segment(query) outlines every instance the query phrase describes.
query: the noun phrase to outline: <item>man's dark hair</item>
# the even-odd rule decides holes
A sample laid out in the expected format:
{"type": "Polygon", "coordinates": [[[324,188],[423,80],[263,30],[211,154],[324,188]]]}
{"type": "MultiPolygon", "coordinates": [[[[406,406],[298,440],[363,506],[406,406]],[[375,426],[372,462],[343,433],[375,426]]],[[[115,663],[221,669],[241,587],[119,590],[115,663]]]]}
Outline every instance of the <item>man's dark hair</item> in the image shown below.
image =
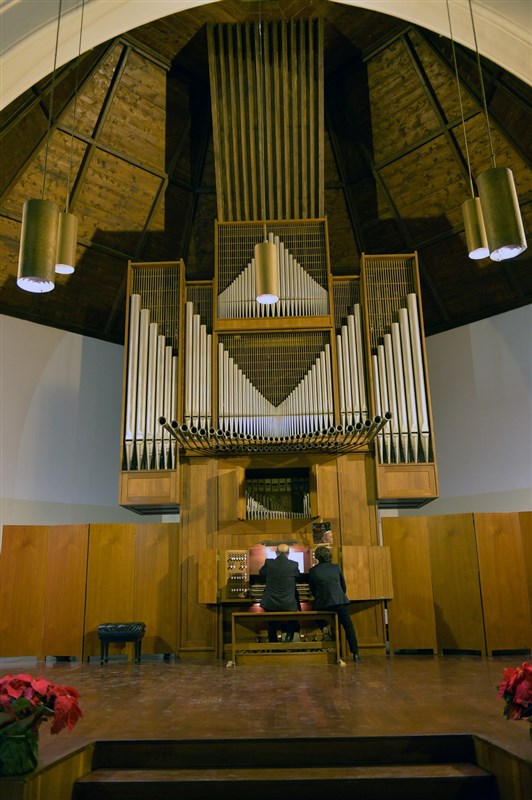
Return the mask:
{"type": "Polygon", "coordinates": [[[316,559],[320,562],[328,562],[332,561],[332,553],[330,548],[325,546],[320,546],[316,548],[314,555],[316,559]]]}

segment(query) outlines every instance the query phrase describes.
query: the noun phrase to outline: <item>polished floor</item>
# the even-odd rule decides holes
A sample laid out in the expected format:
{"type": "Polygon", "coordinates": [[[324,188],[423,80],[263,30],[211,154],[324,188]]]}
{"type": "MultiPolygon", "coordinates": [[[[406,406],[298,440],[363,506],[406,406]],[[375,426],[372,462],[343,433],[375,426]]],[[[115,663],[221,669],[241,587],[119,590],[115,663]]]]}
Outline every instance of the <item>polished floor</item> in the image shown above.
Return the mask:
{"type": "Polygon", "coordinates": [[[52,736],[46,723],[41,729],[40,755],[43,766],[96,739],[171,739],[352,736],[452,733],[474,733],[532,763],[532,750],[527,721],[508,721],[502,715],[503,701],[497,698],[497,688],[505,667],[522,664],[524,655],[498,657],[405,655],[397,656],[365,656],[359,665],[349,662],[344,668],[334,665],[271,665],[227,667],[226,662],[171,660],[144,657],[140,665],[119,659],[102,666],[98,663],[0,659],[0,675],[22,672],[41,675],[55,683],[73,686],[80,692],[83,717],[72,731],[52,736]]]}

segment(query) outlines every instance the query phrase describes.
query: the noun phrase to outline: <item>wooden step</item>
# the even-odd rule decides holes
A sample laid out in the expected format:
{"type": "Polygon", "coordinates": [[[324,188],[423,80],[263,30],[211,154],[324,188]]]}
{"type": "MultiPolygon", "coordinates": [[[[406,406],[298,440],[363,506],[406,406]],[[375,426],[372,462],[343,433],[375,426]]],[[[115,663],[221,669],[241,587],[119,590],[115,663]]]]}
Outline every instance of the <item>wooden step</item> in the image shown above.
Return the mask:
{"type": "Polygon", "coordinates": [[[452,735],[353,737],[335,737],[319,738],[299,737],[287,740],[282,738],[238,739],[144,740],[119,740],[97,741],[94,745],[93,769],[104,768],[172,769],[177,768],[247,768],[261,767],[266,764],[272,767],[305,767],[309,765],[317,767],[391,765],[454,763],[464,762],[475,763],[476,757],[473,737],[467,734],[452,735]]]}
{"type": "Polygon", "coordinates": [[[168,800],[175,797],[190,800],[212,800],[218,792],[231,795],[234,800],[270,800],[275,796],[292,800],[306,800],[319,796],[340,796],[337,792],[350,791],[348,796],[374,800],[447,800],[454,797],[463,800],[499,800],[494,777],[473,764],[460,762],[443,764],[361,766],[353,767],[287,767],[231,768],[129,769],[97,769],[75,783],[72,800],[168,800]]]}

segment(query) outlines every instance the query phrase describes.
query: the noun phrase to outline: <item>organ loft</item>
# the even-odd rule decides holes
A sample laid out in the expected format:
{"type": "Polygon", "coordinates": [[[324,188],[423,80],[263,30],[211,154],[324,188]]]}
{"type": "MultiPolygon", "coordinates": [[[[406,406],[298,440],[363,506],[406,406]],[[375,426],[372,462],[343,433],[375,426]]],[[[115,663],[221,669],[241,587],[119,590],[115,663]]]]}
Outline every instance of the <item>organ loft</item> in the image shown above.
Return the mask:
{"type": "MultiPolygon", "coordinates": [[[[208,39],[218,218],[214,224],[215,256],[212,280],[188,281],[184,262],[129,263],[119,504],[141,514],[179,514],[176,546],[180,565],[177,594],[181,655],[211,652],[216,657],[228,657],[233,612],[252,612],[260,599],[259,568],[276,543],[288,541],[305,577],[311,564],[317,522],[327,522],[332,530],[334,554],[345,574],[361,649],[385,653],[385,601],[393,596],[389,552],[379,532],[379,509],[422,506],[438,496],[438,484],[416,253],[363,255],[360,274],[337,275],[330,259],[324,200],[323,23],[317,20],[209,26],[208,39]]],[[[300,592],[304,611],[312,608],[303,580],[300,592]]]]}

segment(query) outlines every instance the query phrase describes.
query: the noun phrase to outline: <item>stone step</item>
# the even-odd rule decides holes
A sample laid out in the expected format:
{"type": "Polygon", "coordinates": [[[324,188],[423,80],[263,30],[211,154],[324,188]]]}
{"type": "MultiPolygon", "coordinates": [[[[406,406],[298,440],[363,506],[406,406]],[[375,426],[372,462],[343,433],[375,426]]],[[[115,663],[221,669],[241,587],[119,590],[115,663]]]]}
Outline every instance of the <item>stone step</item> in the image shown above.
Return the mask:
{"type": "Polygon", "coordinates": [[[362,766],[350,767],[280,767],[237,768],[121,769],[97,769],[76,782],[71,800],[168,800],[175,797],[190,800],[212,800],[216,792],[230,793],[233,800],[270,800],[274,796],[299,800],[322,796],[338,796],[337,792],[350,791],[349,796],[373,800],[447,800],[454,797],[463,800],[499,800],[495,777],[473,764],[460,762],[443,764],[362,766]]]}

